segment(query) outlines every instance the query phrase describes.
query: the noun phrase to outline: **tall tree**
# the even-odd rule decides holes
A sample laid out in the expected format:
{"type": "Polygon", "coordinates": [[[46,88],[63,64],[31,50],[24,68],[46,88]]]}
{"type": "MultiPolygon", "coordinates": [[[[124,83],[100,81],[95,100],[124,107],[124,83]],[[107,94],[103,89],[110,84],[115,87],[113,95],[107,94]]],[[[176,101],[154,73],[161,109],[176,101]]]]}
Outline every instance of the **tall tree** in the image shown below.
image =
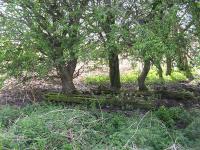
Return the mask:
{"type": "Polygon", "coordinates": [[[31,61],[29,65],[33,66],[34,68],[38,68],[43,65],[50,70],[55,67],[61,80],[62,86],[62,91],[67,94],[75,91],[75,87],[73,83],[73,76],[76,66],[78,58],[80,47],[83,42],[84,36],[83,23],[82,23],[86,13],[85,13],[89,0],[43,0],[39,1],[35,0],[14,0],[12,1],[5,1],[5,5],[6,9],[4,15],[4,27],[2,32],[4,35],[4,37],[9,37],[9,43],[14,46],[9,48],[9,45],[4,43],[2,47],[5,52],[5,56],[2,64],[6,67],[13,67],[14,70],[20,70],[17,75],[24,73],[24,71],[37,71],[30,68],[24,68],[23,64],[27,63],[24,58],[33,57],[29,60],[35,60],[35,62],[31,61]],[[11,57],[6,57],[11,55],[11,53],[15,53],[15,58],[11,57]],[[11,48],[16,47],[13,49],[11,48]]]}
{"type": "Polygon", "coordinates": [[[107,48],[109,52],[108,51],[109,65],[109,75],[110,79],[111,89],[115,91],[119,90],[121,86],[120,81],[119,61],[118,54],[116,50],[117,49],[115,45],[111,44],[115,41],[112,41],[112,26],[116,24],[115,16],[114,12],[111,9],[112,5],[111,0],[105,0],[106,10],[107,8],[106,19],[105,24],[102,26],[104,31],[106,35],[107,41],[107,48]]]}
{"type": "Polygon", "coordinates": [[[157,67],[159,76],[161,79],[163,78],[161,65],[162,59],[167,53],[171,53],[173,50],[170,45],[171,38],[170,35],[171,31],[171,27],[173,24],[174,16],[176,16],[176,10],[171,3],[169,3],[166,1],[155,0],[147,6],[146,10],[147,11],[141,10],[145,12],[145,14],[142,19],[139,20],[138,25],[139,26],[136,33],[137,34],[134,45],[136,51],[138,51],[139,56],[142,60],[144,63],[143,71],[141,73],[138,79],[139,90],[145,90],[147,89],[145,85],[145,80],[150,69],[150,62],[151,62],[157,67]]]}
{"type": "Polygon", "coordinates": [[[191,72],[191,65],[193,54],[194,48],[193,44],[195,40],[195,38],[198,38],[199,29],[199,25],[197,25],[200,18],[200,14],[198,10],[199,9],[200,11],[200,6],[198,9],[198,2],[194,1],[180,1],[178,4],[180,8],[176,26],[174,28],[175,32],[176,50],[176,54],[177,66],[182,72],[183,70],[188,79],[192,79],[194,78],[191,72]]]}
{"type": "Polygon", "coordinates": [[[167,57],[166,55],[166,76],[171,75],[172,71],[172,57],[168,55],[167,57]]]}
{"type": "Polygon", "coordinates": [[[102,48],[105,50],[105,55],[108,59],[109,65],[110,88],[114,92],[118,91],[121,88],[120,77],[119,63],[119,59],[118,55],[120,50],[119,47],[119,34],[120,30],[119,26],[120,26],[117,22],[117,18],[118,20],[120,16],[119,16],[117,8],[118,8],[118,4],[117,1],[111,0],[102,0],[98,1],[93,1],[92,6],[92,15],[93,20],[90,24],[93,28],[93,30],[95,34],[95,36],[98,36],[103,46],[102,48]]]}

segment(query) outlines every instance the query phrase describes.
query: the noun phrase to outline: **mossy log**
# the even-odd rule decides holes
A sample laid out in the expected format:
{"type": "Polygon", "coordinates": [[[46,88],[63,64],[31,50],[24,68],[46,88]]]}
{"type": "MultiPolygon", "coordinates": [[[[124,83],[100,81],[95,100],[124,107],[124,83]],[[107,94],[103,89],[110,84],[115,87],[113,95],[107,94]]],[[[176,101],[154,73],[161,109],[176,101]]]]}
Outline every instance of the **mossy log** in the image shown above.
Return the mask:
{"type": "Polygon", "coordinates": [[[56,93],[48,93],[44,95],[44,99],[47,101],[51,102],[55,102],[71,104],[79,104],[84,105],[88,107],[94,107],[100,108],[98,107],[105,108],[116,108],[123,109],[127,110],[140,108],[141,109],[151,109],[156,107],[156,103],[163,100],[163,99],[167,100],[166,99],[170,102],[170,100],[173,100],[178,102],[184,104],[184,106],[195,104],[200,102],[200,97],[196,96],[191,92],[185,91],[175,91],[162,90],[158,91],[150,91],[142,92],[138,91],[132,92],[124,92],[119,94],[111,95],[93,95],[87,94],[89,95],[81,94],[77,94],[67,95],[56,93]]]}
{"type": "Polygon", "coordinates": [[[111,108],[130,109],[134,109],[138,108],[145,109],[149,109],[153,108],[153,101],[148,101],[137,98],[126,98],[128,99],[119,98],[119,96],[102,96],[84,95],[67,95],[55,93],[49,93],[44,95],[45,100],[49,102],[62,102],[70,104],[78,104],[85,105],[89,107],[93,107],[94,106],[98,108],[100,107],[103,108],[111,108]]]}
{"type": "Polygon", "coordinates": [[[162,91],[157,91],[154,93],[159,94],[160,94],[162,99],[164,98],[167,99],[173,99],[178,101],[187,102],[195,102],[199,101],[199,97],[196,97],[194,94],[194,93],[186,91],[174,91],[160,90],[162,91]]]}

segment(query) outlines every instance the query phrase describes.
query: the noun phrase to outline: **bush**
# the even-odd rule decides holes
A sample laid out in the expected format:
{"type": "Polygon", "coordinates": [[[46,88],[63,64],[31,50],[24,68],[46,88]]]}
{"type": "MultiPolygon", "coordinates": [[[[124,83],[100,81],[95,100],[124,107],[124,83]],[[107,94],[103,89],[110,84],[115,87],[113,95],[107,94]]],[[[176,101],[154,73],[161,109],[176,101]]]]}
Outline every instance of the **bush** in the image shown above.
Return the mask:
{"type": "Polygon", "coordinates": [[[186,129],[185,134],[186,132],[186,136],[192,140],[199,140],[200,143],[200,119],[195,119],[186,129]]]}
{"type": "Polygon", "coordinates": [[[177,125],[177,127],[185,127],[190,123],[191,119],[191,117],[189,113],[182,108],[178,107],[167,108],[163,106],[161,107],[156,111],[154,113],[156,116],[157,117],[168,127],[175,127],[173,126],[177,125]],[[178,125],[181,124],[181,126],[178,125]]]}
{"type": "Polygon", "coordinates": [[[19,109],[20,108],[15,108],[8,106],[4,107],[6,108],[0,108],[0,126],[4,127],[8,127],[13,124],[16,120],[17,119],[21,116],[19,115],[22,115],[19,109]]]}
{"type": "Polygon", "coordinates": [[[191,149],[195,150],[199,150],[200,144],[200,127],[199,129],[200,125],[200,118],[195,118],[191,123],[184,131],[184,136],[188,139],[190,139],[186,141],[188,146],[192,148],[191,149]]]}
{"type": "Polygon", "coordinates": [[[146,82],[149,83],[160,83],[161,81],[158,75],[156,70],[154,69],[152,70],[150,70],[147,77],[146,82]]]}
{"type": "Polygon", "coordinates": [[[172,81],[186,81],[187,79],[187,78],[184,74],[184,73],[176,71],[174,71],[173,73],[172,71],[171,77],[172,81]]]}

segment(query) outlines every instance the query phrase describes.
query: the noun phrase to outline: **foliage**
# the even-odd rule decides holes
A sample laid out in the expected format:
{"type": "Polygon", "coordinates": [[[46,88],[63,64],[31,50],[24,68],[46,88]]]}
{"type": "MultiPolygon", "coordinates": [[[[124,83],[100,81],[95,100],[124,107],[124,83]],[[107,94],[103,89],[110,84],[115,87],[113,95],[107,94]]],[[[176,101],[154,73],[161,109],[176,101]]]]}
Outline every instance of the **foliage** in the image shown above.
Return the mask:
{"type": "MultiPolygon", "coordinates": [[[[85,82],[91,84],[106,84],[111,80],[111,89],[115,90],[113,85],[117,86],[117,90],[121,87],[120,78],[122,83],[133,83],[146,81],[149,84],[160,84],[183,81],[193,76],[190,72],[191,64],[194,66],[198,65],[199,49],[199,38],[200,32],[199,23],[199,2],[191,1],[144,0],[92,0],[39,0],[11,0],[13,1],[0,0],[0,84],[9,76],[19,77],[30,76],[44,77],[54,70],[61,79],[62,89],[65,94],[73,93],[75,89],[73,82],[74,74],[78,61],[94,61],[101,60],[109,63],[110,71],[110,76],[102,75],[86,77],[85,82]],[[146,78],[146,73],[141,81],[137,80],[140,72],[135,71],[119,76],[119,54],[127,56],[141,63],[145,61],[157,67],[164,66],[166,58],[170,58],[170,65],[175,66],[183,72],[173,71],[170,77],[163,75],[163,79],[159,79],[157,71],[154,68],[149,72],[149,67],[144,67],[143,71],[149,73],[146,78]]],[[[87,100],[81,102],[92,105],[92,109],[85,108],[85,105],[78,108],[43,103],[31,105],[21,108],[6,106],[0,107],[0,149],[121,149],[147,149],[151,150],[170,149],[171,146],[179,147],[179,149],[198,149],[200,141],[199,133],[200,117],[197,113],[189,112],[182,108],[177,107],[173,108],[162,107],[157,110],[146,112],[144,114],[136,112],[127,113],[117,112],[107,112],[96,110],[97,101],[92,103],[87,96],[87,100]]],[[[176,90],[171,96],[176,99],[193,99],[195,93],[182,91],[176,93],[176,90]]],[[[61,94],[58,96],[54,94],[50,94],[48,99],[69,100],[78,102],[83,98],[79,95],[72,99],[72,97],[61,94]]],[[[108,102],[112,105],[116,105],[123,107],[123,101],[116,96],[117,100],[99,99],[98,104],[101,105],[108,102]]],[[[149,101],[143,101],[149,108],[150,106],[149,101]]],[[[132,99],[126,102],[134,103],[132,99]]]]}
{"type": "Polygon", "coordinates": [[[200,114],[200,113],[198,109],[195,109],[191,111],[191,116],[192,120],[190,124],[187,127],[184,132],[185,137],[186,137],[191,140],[187,142],[191,145],[193,145],[194,149],[193,147],[194,150],[198,150],[200,145],[200,136],[199,138],[200,132],[199,128],[200,122],[199,118],[200,114]]]}
{"type": "Polygon", "coordinates": [[[193,140],[199,140],[200,138],[200,132],[199,128],[198,128],[200,124],[200,120],[198,119],[197,119],[193,120],[193,122],[186,128],[186,132],[185,132],[187,137],[193,140]]]}
{"type": "Polygon", "coordinates": [[[1,27],[0,34],[1,32],[0,43],[0,69],[1,67],[0,73],[6,73],[6,74],[17,78],[21,76],[36,75],[46,76],[51,70],[56,70],[62,82],[63,92],[68,93],[76,90],[72,81],[77,62],[78,56],[83,55],[83,51],[79,54],[85,42],[85,26],[82,25],[81,21],[85,16],[85,10],[88,4],[88,0],[78,1],[64,1],[60,0],[52,2],[51,0],[44,1],[30,0],[15,0],[13,1],[7,1],[3,2],[5,10],[2,14],[0,20],[1,27]]]}
{"type": "Polygon", "coordinates": [[[89,84],[102,84],[109,83],[109,77],[104,75],[97,75],[95,76],[89,76],[85,78],[85,82],[89,84]]]}
{"type": "MultiPolygon", "coordinates": [[[[156,70],[154,69],[152,69],[148,74],[146,82],[149,84],[164,83],[162,82],[170,83],[175,82],[186,81],[187,79],[184,73],[177,71],[173,71],[171,75],[172,76],[169,76],[163,75],[163,79],[165,80],[161,80],[158,75],[156,70]]],[[[87,76],[84,81],[89,84],[96,84],[98,85],[105,84],[109,83],[109,77],[105,75],[99,75],[95,76],[87,76]]],[[[124,83],[136,83],[137,81],[138,75],[139,77],[139,72],[133,71],[130,72],[125,74],[122,74],[121,77],[121,82],[124,83]]]]}
{"type": "MultiPolygon", "coordinates": [[[[87,83],[92,84],[104,84],[109,83],[109,77],[105,75],[98,75],[94,76],[90,76],[86,77],[84,81],[87,83]]],[[[124,83],[131,83],[136,82],[138,77],[138,73],[136,72],[131,71],[131,72],[124,74],[121,75],[121,82],[124,83]]]]}
{"type": "MultiPolygon", "coordinates": [[[[0,136],[3,149],[23,149],[27,148],[34,149],[103,149],[107,148],[112,149],[131,149],[134,147],[140,149],[164,149],[170,147],[175,143],[183,148],[191,148],[194,139],[187,139],[188,136],[198,137],[198,134],[194,132],[198,129],[197,121],[190,124],[186,129],[186,131],[182,131],[178,129],[174,130],[174,126],[168,118],[171,117],[175,120],[185,117],[185,115],[179,116],[177,115],[184,112],[185,110],[177,108],[166,109],[168,108],[162,108],[158,111],[152,112],[148,112],[144,115],[133,111],[127,118],[123,113],[115,112],[109,113],[96,110],[88,110],[83,107],[79,108],[58,106],[43,103],[41,104],[30,105],[20,109],[13,107],[5,106],[1,108],[0,118],[5,118],[4,115],[11,120],[12,124],[6,124],[3,123],[5,119],[0,120],[1,124],[4,124],[1,128],[0,136]],[[170,123],[171,126],[165,127],[158,119],[162,119],[163,115],[167,115],[167,119],[165,123],[170,123]],[[13,112],[19,112],[15,113],[15,117],[13,117],[13,112]]],[[[194,120],[199,118],[193,115],[194,120]]]]}
{"type": "MultiPolygon", "coordinates": [[[[199,16],[199,3],[195,2],[181,1],[176,1],[170,2],[166,0],[162,1],[155,0],[151,1],[137,0],[116,1],[112,0],[102,1],[93,0],[95,1],[85,0],[77,1],[71,0],[67,1],[59,0],[53,2],[50,0],[44,1],[32,0],[16,0],[12,1],[3,1],[2,4],[3,11],[0,11],[0,72],[9,76],[13,76],[17,77],[27,75],[46,76],[51,70],[56,70],[61,79],[63,88],[65,93],[74,91],[73,76],[78,61],[87,61],[100,59],[109,60],[110,74],[113,70],[113,74],[109,76],[110,80],[117,84],[120,89],[119,71],[114,73],[114,70],[118,70],[119,66],[118,61],[118,54],[126,55],[140,61],[149,60],[154,66],[162,65],[166,57],[170,57],[180,69],[186,72],[187,77],[191,76],[190,71],[191,63],[197,64],[196,58],[199,54],[198,46],[199,42],[198,38],[199,34],[198,20],[199,16]]],[[[121,78],[123,82],[131,82],[136,80],[136,75],[130,74],[121,78]]],[[[89,83],[97,79],[97,82],[108,82],[108,77],[99,76],[94,79],[87,79],[89,83]]],[[[155,82],[151,80],[157,80],[151,72],[146,82],[155,82]]],[[[171,79],[163,77],[173,81],[182,78],[179,74],[175,74],[171,79]]]]}
{"type": "Polygon", "coordinates": [[[177,107],[167,108],[163,106],[160,108],[156,111],[155,110],[155,114],[166,126],[171,127],[175,126],[177,123],[188,124],[190,123],[191,119],[188,112],[186,111],[182,108],[177,107]]]}
{"type": "Polygon", "coordinates": [[[0,124],[3,128],[4,127],[12,125],[14,122],[14,121],[18,119],[19,116],[20,118],[20,110],[17,108],[15,108],[7,106],[3,109],[4,108],[0,108],[0,121],[1,119],[0,124]]]}
{"type": "Polygon", "coordinates": [[[143,59],[148,60],[146,59],[151,59],[155,58],[156,59],[161,60],[162,57],[164,52],[166,51],[166,48],[161,39],[155,34],[151,31],[147,29],[144,27],[139,27],[138,31],[138,35],[136,43],[134,45],[134,50],[135,48],[138,52],[138,54],[137,55],[143,59]],[[157,55],[157,57],[153,57],[156,55],[157,55]]]}
{"type": "Polygon", "coordinates": [[[187,79],[185,75],[184,74],[184,73],[176,71],[174,71],[173,73],[172,71],[171,77],[172,81],[186,81],[187,79]]]}

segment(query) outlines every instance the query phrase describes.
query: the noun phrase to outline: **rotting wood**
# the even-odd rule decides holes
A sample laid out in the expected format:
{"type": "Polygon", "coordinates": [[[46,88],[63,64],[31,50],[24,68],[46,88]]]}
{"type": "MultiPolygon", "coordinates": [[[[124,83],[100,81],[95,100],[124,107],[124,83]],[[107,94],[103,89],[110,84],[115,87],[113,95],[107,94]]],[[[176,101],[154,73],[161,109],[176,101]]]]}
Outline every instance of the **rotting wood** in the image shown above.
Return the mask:
{"type": "Polygon", "coordinates": [[[93,106],[105,108],[106,107],[116,107],[122,109],[134,109],[138,108],[145,109],[152,109],[153,107],[153,101],[147,101],[140,98],[139,97],[135,99],[131,98],[123,99],[118,96],[109,96],[103,95],[99,96],[87,95],[67,95],[56,93],[49,93],[44,95],[44,99],[47,101],[52,102],[62,102],[70,104],[79,104],[89,106],[87,107],[93,106]]]}

